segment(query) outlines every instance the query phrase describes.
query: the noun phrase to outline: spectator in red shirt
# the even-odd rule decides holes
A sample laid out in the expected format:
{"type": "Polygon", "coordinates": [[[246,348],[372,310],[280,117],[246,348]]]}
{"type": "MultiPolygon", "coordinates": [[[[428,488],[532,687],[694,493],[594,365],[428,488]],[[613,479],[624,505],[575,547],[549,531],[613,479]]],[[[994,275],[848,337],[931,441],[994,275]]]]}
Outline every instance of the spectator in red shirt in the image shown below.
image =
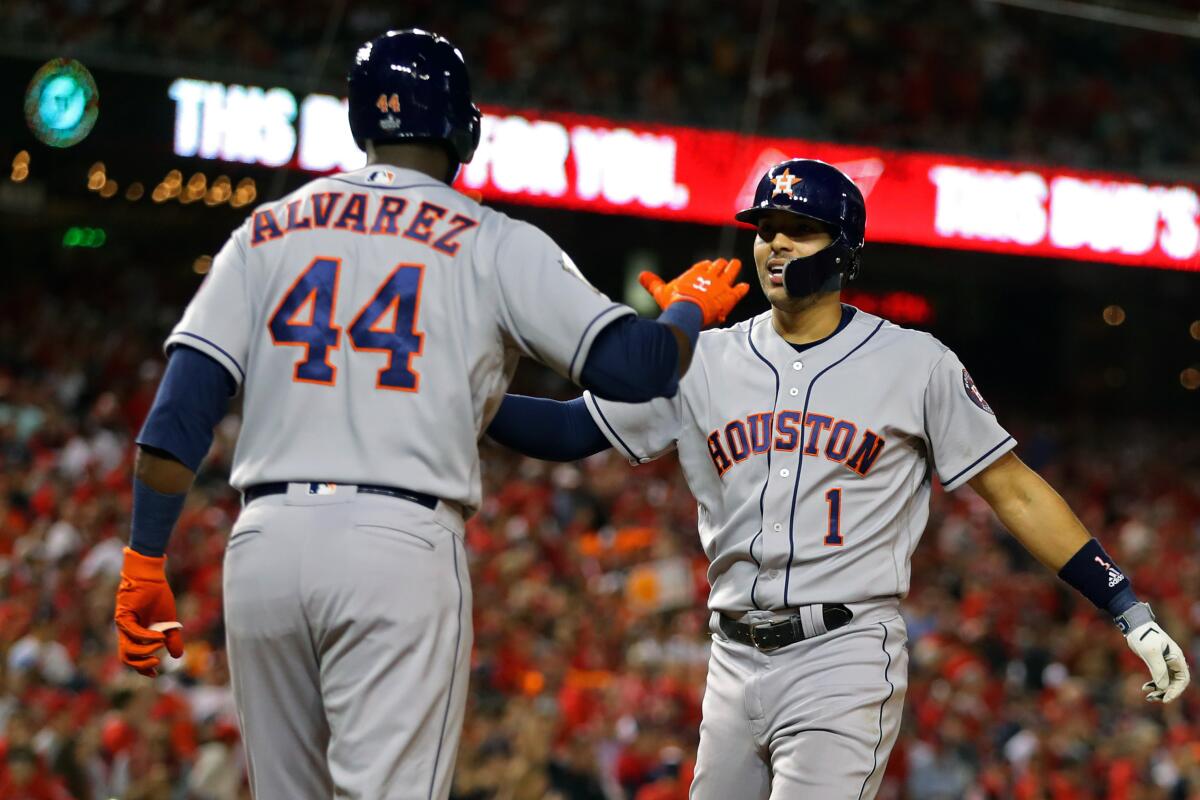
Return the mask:
{"type": "Polygon", "coordinates": [[[72,800],[65,789],[56,777],[43,767],[33,750],[27,747],[17,747],[9,749],[5,761],[5,768],[0,777],[0,796],[6,800],[72,800]]]}

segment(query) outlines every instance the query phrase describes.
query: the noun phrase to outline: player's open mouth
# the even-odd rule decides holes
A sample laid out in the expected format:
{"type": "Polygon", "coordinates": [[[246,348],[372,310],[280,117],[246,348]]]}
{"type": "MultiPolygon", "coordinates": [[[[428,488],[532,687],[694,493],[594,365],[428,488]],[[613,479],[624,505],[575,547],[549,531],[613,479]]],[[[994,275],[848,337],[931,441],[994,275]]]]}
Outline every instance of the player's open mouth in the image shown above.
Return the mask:
{"type": "Polygon", "coordinates": [[[768,276],[772,285],[783,286],[783,274],[785,262],[772,260],[768,262],[768,276]]]}

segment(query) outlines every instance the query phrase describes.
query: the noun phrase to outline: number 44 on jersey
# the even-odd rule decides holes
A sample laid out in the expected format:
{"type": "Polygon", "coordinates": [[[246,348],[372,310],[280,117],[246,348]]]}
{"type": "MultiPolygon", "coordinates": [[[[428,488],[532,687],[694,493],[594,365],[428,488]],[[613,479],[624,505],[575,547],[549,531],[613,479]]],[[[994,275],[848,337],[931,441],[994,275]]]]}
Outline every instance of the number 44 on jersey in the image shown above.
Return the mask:
{"type": "MultiPolygon", "coordinates": [[[[395,391],[418,392],[420,376],[412,367],[412,360],[421,354],[424,336],[416,328],[424,265],[402,263],[397,265],[355,317],[348,330],[351,348],[356,351],[383,354],[387,359],[377,373],[376,388],[395,391]]],[[[298,382],[332,386],[336,384],[337,368],[330,362],[330,351],[340,348],[341,328],[334,323],[342,259],[317,256],[299,276],[283,297],[270,318],[268,326],[274,345],[304,347],[303,355],[294,365],[293,380],[298,382]]]]}

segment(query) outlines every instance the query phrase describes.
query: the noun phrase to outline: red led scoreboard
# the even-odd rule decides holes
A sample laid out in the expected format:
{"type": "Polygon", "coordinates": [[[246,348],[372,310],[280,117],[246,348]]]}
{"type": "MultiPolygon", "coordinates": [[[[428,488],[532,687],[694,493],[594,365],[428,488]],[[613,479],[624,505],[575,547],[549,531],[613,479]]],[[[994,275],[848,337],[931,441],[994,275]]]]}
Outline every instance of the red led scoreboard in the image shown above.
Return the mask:
{"type": "MultiPolygon", "coordinates": [[[[1127,176],[978,160],[964,157],[847,146],[653,124],[630,124],[589,116],[485,107],[481,143],[475,158],[459,175],[459,185],[482,192],[484,199],[711,224],[728,224],[735,210],[748,205],[756,180],[769,165],[790,157],[820,158],[838,166],[857,182],[867,199],[869,240],[877,242],[1065,258],[1169,269],[1200,270],[1200,196],[1193,185],[1150,183],[1127,176]]],[[[344,99],[317,93],[298,99],[290,91],[181,79],[171,84],[170,95],[175,102],[175,154],[323,172],[359,167],[365,159],[350,137],[344,99]]]]}

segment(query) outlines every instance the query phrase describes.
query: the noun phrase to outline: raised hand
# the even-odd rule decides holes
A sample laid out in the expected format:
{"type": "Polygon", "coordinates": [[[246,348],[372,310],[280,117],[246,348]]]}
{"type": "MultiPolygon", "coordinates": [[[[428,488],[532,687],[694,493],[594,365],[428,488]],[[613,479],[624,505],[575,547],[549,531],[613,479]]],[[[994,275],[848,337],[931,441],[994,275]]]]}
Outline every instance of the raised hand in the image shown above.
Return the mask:
{"type": "Polygon", "coordinates": [[[662,309],[675,302],[684,301],[695,303],[702,311],[705,325],[723,322],[736,304],[746,295],[750,288],[748,283],[733,284],[741,269],[740,259],[718,259],[714,261],[705,260],[697,263],[673,280],[666,282],[652,272],[644,271],[639,276],[639,282],[652,296],[662,309]]]}

